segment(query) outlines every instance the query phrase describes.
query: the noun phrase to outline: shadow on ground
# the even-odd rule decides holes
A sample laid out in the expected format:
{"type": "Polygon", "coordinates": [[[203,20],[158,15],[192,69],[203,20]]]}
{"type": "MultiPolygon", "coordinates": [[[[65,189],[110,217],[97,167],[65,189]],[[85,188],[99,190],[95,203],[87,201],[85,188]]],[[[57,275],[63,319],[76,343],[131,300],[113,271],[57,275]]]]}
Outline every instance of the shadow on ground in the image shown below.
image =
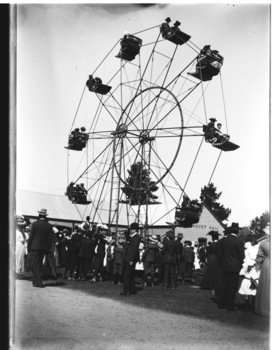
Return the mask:
{"type": "MultiPolygon", "coordinates": [[[[109,281],[100,282],[84,281],[77,281],[61,279],[61,270],[59,270],[58,276],[58,280],[44,280],[45,288],[67,288],[71,290],[83,292],[94,296],[98,298],[106,298],[136,306],[181,315],[186,315],[227,324],[235,325],[249,329],[254,329],[258,328],[259,330],[268,331],[270,325],[269,318],[257,315],[251,311],[247,312],[244,311],[243,300],[237,296],[237,301],[238,311],[228,311],[219,309],[217,304],[218,300],[210,294],[209,290],[202,290],[199,286],[199,282],[192,285],[189,282],[184,285],[180,284],[173,290],[166,290],[162,289],[161,285],[157,285],[153,288],[149,287],[143,288],[138,287],[138,293],[135,295],[125,296],[121,296],[122,286],[114,285],[109,281]]],[[[32,278],[32,273],[27,273],[19,279],[28,280],[31,282],[32,278]]],[[[196,282],[200,280],[196,278],[196,282]]]]}

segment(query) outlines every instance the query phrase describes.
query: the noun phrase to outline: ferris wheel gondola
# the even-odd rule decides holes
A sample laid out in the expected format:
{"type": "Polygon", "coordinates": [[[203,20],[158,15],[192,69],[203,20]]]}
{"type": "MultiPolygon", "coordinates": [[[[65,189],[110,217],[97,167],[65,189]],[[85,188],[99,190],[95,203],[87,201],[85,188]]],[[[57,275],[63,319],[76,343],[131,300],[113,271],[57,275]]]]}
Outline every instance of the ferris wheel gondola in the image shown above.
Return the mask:
{"type": "MultiPolygon", "coordinates": [[[[160,189],[160,197],[167,196],[171,202],[172,209],[167,208],[167,214],[179,207],[182,197],[186,193],[173,171],[180,153],[184,138],[197,136],[204,140],[207,116],[198,117],[186,102],[203,82],[212,79],[203,79],[204,74],[218,75],[220,71],[205,70],[209,63],[214,68],[214,61],[220,62],[220,70],[223,63],[223,57],[216,52],[210,53],[195,48],[190,36],[179,29],[180,22],[176,21],[173,27],[169,25],[171,19],[167,18],[164,23],[138,33],[125,34],[91,75],[85,84],[91,94],[86,100],[82,99],[74,120],[79,117],[85,125],[90,124],[89,130],[84,133],[84,145],[78,146],[69,139],[68,152],[75,150],[84,151],[87,164],[81,166],[73,178],[73,184],[84,182],[89,199],[77,204],[86,204],[90,206],[88,215],[92,218],[92,222],[102,222],[117,228],[121,223],[125,225],[135,220],[147,228],[156,223],[160,215],[151,220],[151,203],[153,208],[158,207],[160,203],[169,203],[166,199],[154,200],[153,191],[160,189]],[[180,49],[187,48],[186,55],[182,53],[182,58],[187,58],[189,63],[182,67],[177,56],[180,49]],[[195,64],[201,75],[201,79],[192,73],[195,64]],[[102,84],[102,79],[94,76],[98,68],[106,84],[102,84]],[[110,53],[120,44],[119,52],[115,56],[110,53]],[[158,33],[154,40],[154,29],[158,33]],[[189,74],[194,79],[188,79],[189,74]],[[173,194],[174,189],[178,194],[173,194]]],[[[187,210],[187,214],[176,209],[175,215],[181,225],[192,225],[199,217],[201,211],[198,207],[197,214],[187,210]]],[[[228,141],[214,147],[225,150],[234,146],[228,141]]],[[[68,157],[70,163],[72,158],[68,157]]]]}

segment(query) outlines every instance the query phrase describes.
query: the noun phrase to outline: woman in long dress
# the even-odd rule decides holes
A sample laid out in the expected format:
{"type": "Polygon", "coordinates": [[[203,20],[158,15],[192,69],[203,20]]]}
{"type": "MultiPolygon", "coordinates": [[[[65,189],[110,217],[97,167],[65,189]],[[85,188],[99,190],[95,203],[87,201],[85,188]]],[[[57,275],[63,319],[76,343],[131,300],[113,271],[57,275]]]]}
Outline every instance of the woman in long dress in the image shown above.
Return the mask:
{"type": "Polygon", "coordinates": [[[256,269],[260,269],[260,273],[259,282],[257,288],[256,296],[255,301],[255,313],[261,315],[270,316],[270,224],[268,223],[265,229],[266,238],[260,243],[258,253],[256,259],[256,269]]]}
{"type": "Polygon", "coordinates": [[[194,247],[195,258],[194,265],[194,270],[200,270],[200,263],[198,255],[198,244],[196,243],[195,242],[194,247]]]}
{"type": "Polygon", "coordinates": [[[25,271],[25,259],[26,249],[25,245],[26,237],[24,231],[24,230],[26,223],[23,216],[18,216],[17,220],[16,237],[16,252],[15,250],[16,260],[15,271],[17,275],[17,276],[21,274],[25,271]]]}
{"type": "Polygon", "coordinates": [[[220,293],[222,288],[222,274],[217,254],[217,244],[219,237],[219,232],[215,231],[211,231],[206,235],[211,235],[212,239],[212,243],[211,244],[207,249],[207,265],[205,269],[203,277],[200,285],[202,289],[206,289],[210,290],[212,295],[217,296],[219,296],[220,293]]]}

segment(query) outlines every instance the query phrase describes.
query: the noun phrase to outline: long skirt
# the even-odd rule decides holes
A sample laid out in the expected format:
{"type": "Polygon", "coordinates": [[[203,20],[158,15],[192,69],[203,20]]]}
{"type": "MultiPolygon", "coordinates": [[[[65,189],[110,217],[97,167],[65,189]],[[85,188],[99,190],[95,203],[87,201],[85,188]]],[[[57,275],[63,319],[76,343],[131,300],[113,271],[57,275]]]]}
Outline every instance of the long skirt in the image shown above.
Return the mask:
{"type": "Polygon", "coordinates": [[[202,281],[201,282],[201,288],[203,289],[214,290],[218,290],[222,288],[222,273],[220,268],[219,261],[217,255],[213,254],[208,258],[206,269],[205,267],[205,269],[202,281]]]}
{"type": "Polygon", "coordinates": [[[25,270],[25,256],[26,252],[24,244],[23,244],[20,242],[16,242],[16,273],[18,273],[19,274],[24,272],[25,270]]]}
{"type": "Polygon", "coordinates": [[[260,274],[259,281],[257,288],[256,296],[255,301],[255,312],[260,315],[264,315],[269,316],[270,314],[270,259],[266,258],[263,263],[260,274]]]}
{"type": "Polygon", "coordinates": [[[56,247],[55,247],[54,251],[54,255],[55,263],[56,267],[60,267],[60,263],[58,251],[56,247]]]}

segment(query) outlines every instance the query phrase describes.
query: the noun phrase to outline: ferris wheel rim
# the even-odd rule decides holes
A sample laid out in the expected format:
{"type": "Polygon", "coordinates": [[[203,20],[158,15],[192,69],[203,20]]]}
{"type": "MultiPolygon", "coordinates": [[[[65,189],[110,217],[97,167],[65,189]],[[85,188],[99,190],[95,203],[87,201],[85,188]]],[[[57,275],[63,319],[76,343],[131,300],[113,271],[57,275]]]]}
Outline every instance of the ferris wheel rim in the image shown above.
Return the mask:
{"type": "MultiPolygon", "coordinates": [[[[183,114],[180,104],[177,98],[172,91],[164,87],[160,86],[152,86],[144,89],[137,93],[129,102],[123,110],[119,120],[117,124],[116,135],[114,135],[121,143],[126,138],[127,138],[130,133],[128,129],[128,124],[124,123],[123,116],[126,115],[126,111],[135,100],[141,95],[151,90],[160,90],[158,95],[154,97],[154,100],[160,98],[161,94],[165,92],[170,95],[173,99],[175,103],[175,107],[171,109],[171,110],[168,114],[177,108],[179,114],[181,126],[179,127],[175,126],[175,129],[181,133],[179,135],[171,136],[172,137],[178,137],[179,139],[176,151],[172,160],[170,164],[165,168],[165,172],[156,180],[152,182],[152,186],[159,184],[171,170],[178,156],[181,147],[184,127],[183,114]],[[119,133],[121,129],[121,134],[119,133]]],[[[155,130],[158,131],[165,128],[159,128],[151,127],[149,128],[136,129],[140,133],[139,142],[141,142],[140,137],[145,137],[143,133],[147,133],[147,139],[148,139],[150,132],[155,130]]],[[[127,185],[126,181],[127,180],[123,178],[118,169],[118,165],[121,161],[120,159],[117,163],[114,159],[114,166],[118,175],[118,176],[123,184],[127,185]]],[[[140,191],[149,189],[149,187],[136,187],[128,186],[133,189],[140,191]]],[[[128,114],[125,118],[129,118],[128,114]]],[[[152,148],[153,153],[155,148],[152,148]]],[[[138,136],[133,136],[136,138],[138,136]]],[[[158,122],[156,126],[159,124],[158,122]]],[[[125,157],[126,155],[122,156],[125,157]]]]}

